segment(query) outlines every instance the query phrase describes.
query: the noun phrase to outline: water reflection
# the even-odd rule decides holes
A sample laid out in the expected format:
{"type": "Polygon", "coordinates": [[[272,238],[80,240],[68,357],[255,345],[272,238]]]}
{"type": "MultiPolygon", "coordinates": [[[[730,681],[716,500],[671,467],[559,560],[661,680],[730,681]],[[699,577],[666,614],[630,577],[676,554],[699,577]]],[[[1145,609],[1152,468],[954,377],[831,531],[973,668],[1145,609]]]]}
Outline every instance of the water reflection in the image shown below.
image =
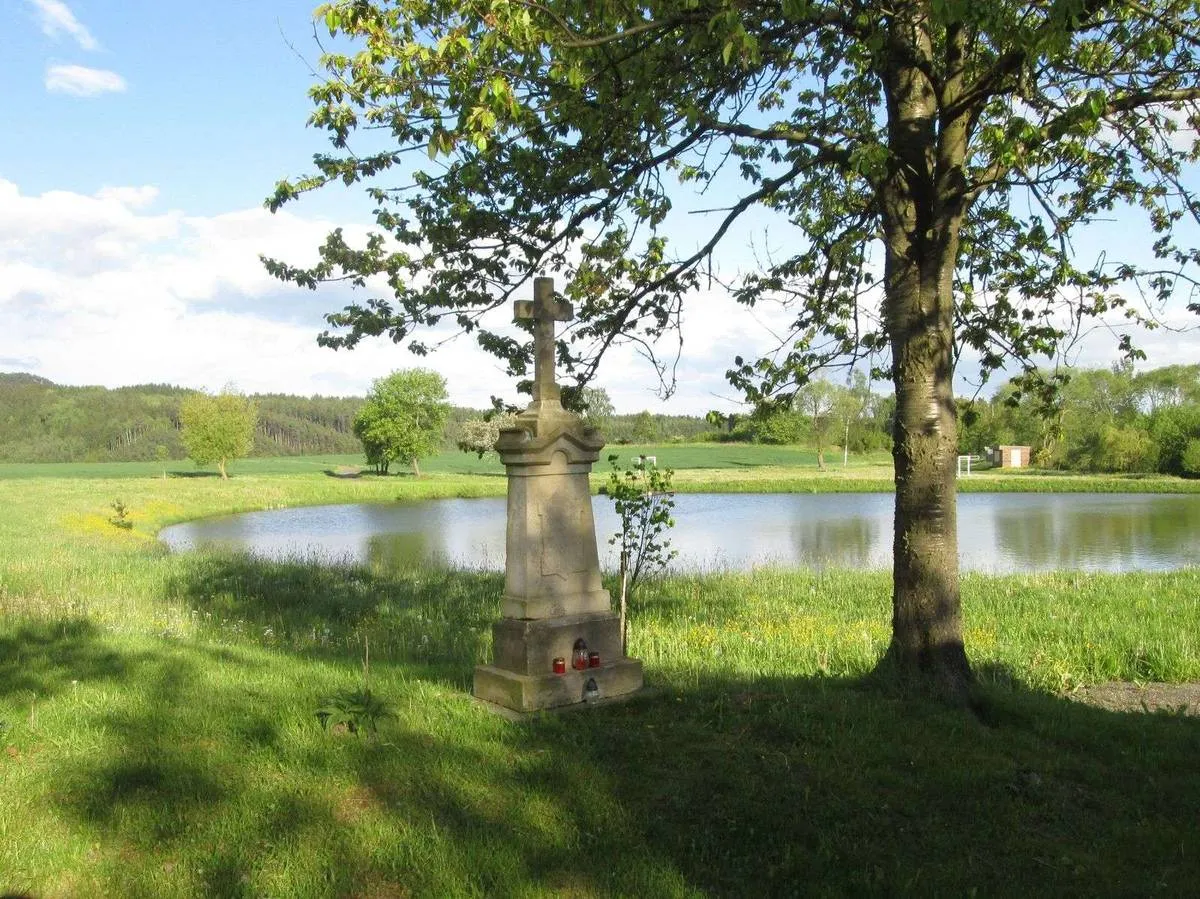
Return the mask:
{"type": "Polygon", "coordinates": [[[422,533],[376,535],[368,538],[366,549],[366,559],[373,569],[388,572],[398,572],[410,569],[429,559],[435,559],[437,554],[430,549],[426,534],[422,533]]]}
{"type": "Polygon", "coordinates": [[[1036,570],[1069,569],[1098,570],[1153,570],[1200,564],[1200,503],[1194,497],[1174,496],[1087,495],[1083,496],[1061,496],[1013,497],[1009,504],[995,510],[993,520],[997,550],[1010,566],[1036,570]]]}
{"type": "MultiPolygon", "coordinates": [[[[1067,569],[1102,570],[1151,570],[1200,565],[1200,496],[1102,495],[963,494],[959,498],[959,556],[964,569],[999,571],[1067,569]]],[[[505,504],[504,498],[331,506],[252,513],[177,525],[159,535],[174,551],[204,546],[244,550],[269,558],[315,558],[329,562],[359,562],[387,568],[417,564],[447,564],[495,570],[504,568],[505,504]]],[[[884,568],[891,566],[892,496],[887,494],[678,495],[671,541],[679,554],[674,565],[688,570],[745,569],[764,564],[817,567],[884,568]]],[[[602,568],[612,571],[617,565],[609,539],[620,526],[608,499],[599,496],[593,503],[602,568]]]]}
{"type": "Polygon", "coordinates": [[[890,530],[892,526],[892,496],[880,494],[844,494],[831,503],[812,503],[818,497],[805,497],[805,501],[789,504],[792,509],[791,534],[793,560],[803,560],[812,567],[836,567],[875,568],[890,565],[890,530]]]}
{"type": "Polygon", "coordinates": [[[878,527],[873,520],[865,518],[852,518],[840,520],[804,520],[793,522],[792,534],[796,558],[806,560],[815,567],[831,565],[860,568],[878,567],[881,561],[876,557],[879,541],[877,537],[878,527]]]}

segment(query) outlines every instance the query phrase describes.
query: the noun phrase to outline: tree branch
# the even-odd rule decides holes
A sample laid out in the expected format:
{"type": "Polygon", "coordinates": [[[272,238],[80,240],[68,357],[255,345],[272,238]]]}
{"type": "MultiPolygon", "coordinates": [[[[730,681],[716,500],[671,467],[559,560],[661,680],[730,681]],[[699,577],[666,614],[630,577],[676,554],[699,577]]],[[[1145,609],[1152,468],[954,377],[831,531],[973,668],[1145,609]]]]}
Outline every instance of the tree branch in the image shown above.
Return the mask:
{"type": "Polygon", "coordinates": [[[821,156],[821,161],[834,162],[843,165],[849,165],[851,158],[849,150],[824,140],[812,132],[789,129],[771,128],[759,128],[734,122],[723,122],[716,120],[704,119],[703,124],[708,128],[722,134],[766,141],[783,141],[788,143],[808,146],[818,151],[821,156]]]}
{"type": "MultiPolygon", "coordinates": [[[[1109,100],[1097,118],[1102,120],[1121,112],[1127,112],[1149,106],[1192,101],[1200,101],[1200,88],[1139,91],[1109,100]]],[[[1083,104],[1076,104],[1066,109],[1040,127],[1036,139],[1024,144],[1022,150],[1031,151],[1060,138],[1085,108],[1083,104]]],[[[972,200],[985,190],[1005,179],[1018,166],[1017,162],[1005,163],[997,160],[975,179],[975,185],[968,193],[968,199],[972,200]]]]}

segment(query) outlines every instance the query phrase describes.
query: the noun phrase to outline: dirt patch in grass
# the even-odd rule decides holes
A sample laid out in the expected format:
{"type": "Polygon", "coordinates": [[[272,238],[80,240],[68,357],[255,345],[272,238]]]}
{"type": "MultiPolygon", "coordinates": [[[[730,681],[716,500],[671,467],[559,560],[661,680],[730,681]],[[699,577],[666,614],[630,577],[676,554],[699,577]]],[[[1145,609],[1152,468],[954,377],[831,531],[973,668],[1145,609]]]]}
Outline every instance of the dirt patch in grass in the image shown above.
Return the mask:
{"type": "Polygon", "coordinates": [[[364,816],[376,812],[382,808],[382,802],[368,789],[361,786],[354,786],[345,791],[338,799],[333,812],[335,819],[344,824],[353,824],[364,816]]]}
{"type": "Polygon", "coordinates": [[[1200,682],[1175,684],[1161,683],[1148,683],[1111,682],[1083,688],[1070,697],[1074,700],[1111,711],[1126,712],[1162,712],[1195,716],[1200,716],[1200,682]]]}

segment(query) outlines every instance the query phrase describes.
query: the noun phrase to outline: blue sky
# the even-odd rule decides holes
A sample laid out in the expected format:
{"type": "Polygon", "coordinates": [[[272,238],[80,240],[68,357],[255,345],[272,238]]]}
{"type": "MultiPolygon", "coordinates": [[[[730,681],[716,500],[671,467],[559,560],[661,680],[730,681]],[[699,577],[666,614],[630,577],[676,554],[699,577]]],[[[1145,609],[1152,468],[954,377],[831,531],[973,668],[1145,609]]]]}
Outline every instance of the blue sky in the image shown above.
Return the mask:
{"type": "MultiPolygon", "coordinates": [[[[463,340],[422,361],[384,340],[338,353],[315,346],[322,314],[346,303],[345,294],[300,291],[271,280],[257,261],[259,252],[304,263],[330,228],[343,225],[351,236],[366,230],[368,205],[350,191],[329,188],[271,217],[260,205],[279,178],[307,172],[312,154],[327,147],[322,135],[305,127],[317,56],[311,16],[314,0],[6,0],[6,34],[0,58],[0,320],[0,371],[26,371],[68,384],[174,383],[216,391],[229,383],[249,392],[359,394],[392,369],[421,364],[443,371],[454,403],[483,407],[492,393],[515,400],[514,384],[494,361],[463,340]]],[[[771,346],[770,321],[746,315],[716,290],[690,300],[678,395],[665,406],[654,397],[654,372],[627,349],[611,359],[599,377],[619,411],[695,412],[735,406],[723,374],[735,354],[751,355],[771,346]]],[[[1154,364],[1196,360],[1195,335],[1162,335],[1149,341],[1154,364]]],[[[727,276],[751,260],[744,243],[722,258],[727,276]]],[[[1108,340],[1079,361],[1104,365],[1113,357],[1108,340]]],[[[701,197],[690,206],[719,205],[701,197]]]]}
{"type": "Polygon", "coordinates": [[[280,175],[304,168],[321,136],[302,127],[310,107],[305,93],[317,54],[311,23],[312,0],[191,3],[177,0],[70,0],[69,4],[47,0],[10,0],[9,41],[0,64],[6,99],[0,114],[9,139],[0,148],[0,169],[21,184],[23,194],[56,189],[90,193],[101,185],[158,185],[162,202],[197,215],[218,214],[262,198],[280,175]],[[85,96],[45,88],[49,68],[71,64],[117,75],[124,87],[85,96]],[[47,24],[55,7],[66,10],[83,34],[47,24]]]}

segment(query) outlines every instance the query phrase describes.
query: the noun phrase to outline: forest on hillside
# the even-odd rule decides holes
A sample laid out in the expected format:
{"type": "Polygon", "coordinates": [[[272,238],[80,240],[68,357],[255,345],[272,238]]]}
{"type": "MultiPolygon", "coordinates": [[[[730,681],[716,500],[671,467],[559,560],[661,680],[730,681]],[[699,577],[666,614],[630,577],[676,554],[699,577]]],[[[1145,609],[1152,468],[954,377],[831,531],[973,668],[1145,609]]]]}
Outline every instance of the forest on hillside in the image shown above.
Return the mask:
{"type": "MultiPolygon", "coordinates": [[[[1176,365],[1136,372],[1130,367],[1072,370],[1052,403],[1021,389],[1020,378],[1005,383],[990,398],[958,399],[959,453],[979,455],[986,447],[1007,444],[1030,445],[1034,463],[1043,468],[1097,472],[1155,472],[1200,476],[1200,365],[1176,365]]],[[[158,384],[116,388],[63,386],[29,374],[0,374],[0,462],[152,461],[164,446],[170,459],[185,458],[179,430],[179,407],[188,389],[158,384]]],[[[852,453],[890,449],[894,396],[889,392],[876,392],[861,378],[848,387],[815,380],[799,392],[790,408],[767,407],[741,415],[711,413],[706,417],[642,412],[615,414],[604,393],[605,415],[594,420],[610,444],[720,440],[807,445],[832,451],[847,442],[852,453]]],[[[253,396],[259,412],[252,456],[272,456],[362,452],[351,423],[364,398],[265,394],[253,396]]],[[[458,443],[465,421],[483,416],[483,411],[452,406],[442,445],[449,450],[458,443]]]]}
{"type": "MultiPolygon", "coordinates": [[[[0,462],[69,462],[146,461],[155,459],[161,445],[171,460],[187,457],[180,438],[179,408],[189,389],[163,384],[148,384],[111,389],[97,386],[66,386],[26,373],[0,373],[0,462]]],[[[283,394],[258,394],[250,396],[258,408],[258,421],[251,455],[262,457],[362,452],[362,445],[352,432],[353,418],[365,399],[361,397],[298,396],[283,394]]],[[[690,440],[712,429],[701,417],[653,414],[647,412],[611,416],[604,430],[612,442],[690,440]]],[[[485,414],[482,410],[452,406],[443,446],[454,448],[464,421],[485,414]]]]}
{"type": "MultiPolygon", "coordinates": [[[[179,406],[190,390],[165,384],[151,384],[117,388],[64,386],[29,374],[0,374],[0,461],[23,462],[134,461],[155,459],[159,446],[165,447],[169,458],[178,459],[187,456],[180,441],[179,406]]],[[[267,394],[253,396],[259,412],[252,456],[271,456],[358,452],[362,447],[351,431],[353,416],[363,401],[359,398],[267,394]]]]}

